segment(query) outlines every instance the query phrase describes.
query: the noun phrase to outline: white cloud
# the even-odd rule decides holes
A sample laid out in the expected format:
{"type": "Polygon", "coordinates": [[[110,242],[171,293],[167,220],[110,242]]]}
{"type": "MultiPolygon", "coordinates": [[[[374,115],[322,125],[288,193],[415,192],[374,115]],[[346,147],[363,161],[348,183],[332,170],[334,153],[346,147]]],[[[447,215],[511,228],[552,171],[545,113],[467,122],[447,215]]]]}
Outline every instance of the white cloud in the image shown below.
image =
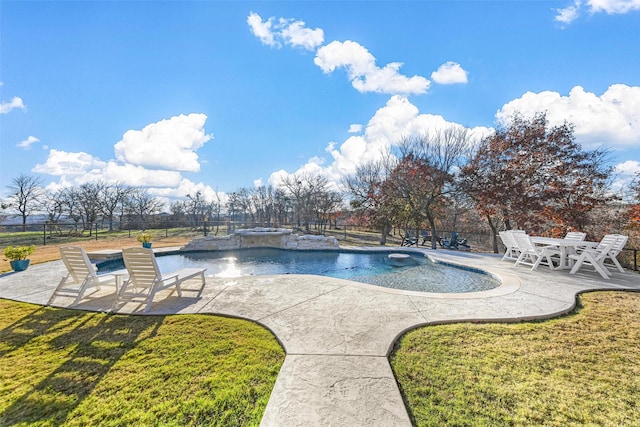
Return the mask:
{"type": "Polygon", "coordinates": [[[138,186],[147,188],[150,194],[158,197],[166,203],[172,198],[182,198],[187,194],[200,190],[207,200],[214,201],[212,197],[217,194],[211,187],[201,183],[196,184],[182,176],[180,170],[196,169],[197,157],[194,152],[212,137],[205,134],[203,128],[206,117],[203,113],[177,116],[148,125],[140,131],[128,131],[116,145],[116,152],[120,157],[105,162],[85,152],[68,152],[52,149],[46,161],[42,164],[37,164],[31,171],[60,177],[58,182],[50,184],[47,188],[52,190],[81,185],[85,183],[103,181],[113,183],[118,182],[128,186],[138,186]],[[138,160],[141,155],[149,156],[149,160],[145,161],[138,160]],[[159,159],[159,156],[173,157],[173,159],[159,159]]]}
{"type": "Polygon", "coordinates": [[[547,118],[552,126],[561,125],[565,120],[574,124],[575,128],[574,134],[577,141],[587,148],[602,146],[620,149],[635,147],[640,147],[640,87],[620,84],[613,84],[601,96],[585,91],[581,86],[576,86],[570,91],[568,96],[562,96],[558,92],[546,91],[538,93],[527,92],[520,98],[511,101],[503,106],[496,114],[497,119],[502,122],[508,120],[515,112],[519,112],[525,116],[531,116],[537,112],[547,112],[547,118]]]}
{"type": "Polygon", "coordinates": [[[633,160],[629,160],[619,164],[615,166],[615,170],[616,172],[632,176],[640,173],[640,162],[633,160]]]}
{"type": "Polygon", "coordinates": [[[324,42],[324,34],[323,30],[318,28],[314,29],[305,28],[305,23],[301,21],[286,20],[281,18],[280,21],[281,30],[280,34],[286,43],[294,47],[301,47],[307,50],[314,50],[324,42]]]}
{"type": "Polygon", "coordinates": [[[255,188],[260,187],[263,185],[263,181],[262,178],[258,178],[258,179],[253,180],[253,184],[255,188]]]}
{"type": "Polygon", "coordinates": [[[449,61],[439,67],[436,71],[431,74],[431,78],[438,84],[447,84],[468,83],[467,72],[457,63],[449,61]]]}
{"type": "Polygon", "coordinates": [[[640,0],[588,0],[587,3],[589,6],[590,13],[605,12],[608,14],[624,14],[636,10],[640,10],[640,0]]]}
{"type": "Polygon", "coordinates": [[[273,18],[268,19],[267,21],[263,21],[261,17],[258,14],[251,12],[247,19],[248,24],[252,33],[253,34],[260,39],[263,44],[273,47],[279,47],[279,44],[275,40],[274,35],[272,31],[273,22],[273,18]]]}
{"type": "MultiPolygon", "coordinates": [[[[391,146],[398,144],[403,137],[408,137],[428,135],[432,136],[436,133],[452,127],[463,128],[460,124],[446,121],[442,116],[420,113],[417,107],[410,102],[406,97],[395,95],[390,98],[385,106],[381,107],[368,122],[363,135],[359,136],[351,136],[338,146],[332,142],[328,144],[325,151],[331,156],[332,160],[328,165],[324,166],[325,161],[316,157],[311,159],[297,170],[291,173],[282,170],[272,173],[268,182],[277,187],[283,178],[295,174],[318,174],[327,178],[335,189],[339,188],[343,177],[354,173],[359,165],[381,159],[391,146]]],[[[494,131],[488,128],[478,127],[468,130],[470,138],[477,140],[494,131]]]]}
{"type": "MultiPolygon", "coordinates": [[[[426,93],[430,85],[430,81],[421,76],[408,77],[398,72],[402,64],[398,62],[392,62],[381,68],[376,65],[376,59],[367,49],[356,42],[348,40],[344,42],[334,41],[317,49],[314,61],[325,73],[331,73],[337,68],[345,68],[353,87],[360,92],[372,92],[392,94],[417,94],[426,93]]],[[[281,18],[276,20],[273,16],[264,21],[258,13],[251,12],[247,19],[251,32],[265,45],[279,48],[284,44],[313,51],[324,43],[324,31],[319,28],[313,29],[305,28],[305,21],[281,18]]],[[[461,70],[466,82],[466,72],[460,68],[455,77],[459,79],[461,70]]]]}
{"type": "Polygon", "coordinates": [[[14,97],[8,102],[4,102],[0,103],[0,114],[6,114],[13,110],[17,108],[25,110],[24,109],[26,108],[24,104],[22,99],[19,97],[14,97]]]}
{"type": "Polygon", "coordinates": [[[17,144],[17,147],[27,149],[29,149],[31,145],[40,141],[37,137],[31,136],[30,135],[27,139],[22,141],[17,144]]]}
{"type": "Polygon", "coordinates": [[[348,40],[344,42],[334,41],[318,49],[314,62],[318,66],[326,73],[331,73],[337,68],[345,68],[354,88],[361,92],[371,92],[395,94],[417,94],[426,93],[431,81],[421,76],[408,77],[399,73],[402,63],[392,62],[381,68],[377,67],[375,57],[364,47],[356,42],[348,40]]]}
{"type": "Polygon", "coordinates": [[[565,8],[559,9],[555,9],[558,13],[554,19],[559,22],[563,24],[569,24],[579,17],[580,12],[581,0],[575,0],[573,4],[565,8]]]}
{"type": "Polygon", "coordinates": [[[44,164],[38,164],[33,168],[33,172],[57,176],[74,176],[83,175],[95,169],[101,169],[105,167],[106,163],[87,153],[81,152],[68,152],[52,149],[49,154],[48,158],[44,164]]]}
{"type": "Polygon", "coordinates": [[[247,20],[249,26],[252,33],[265,45],[273,47],[281,47],[282,43],[294,47],[300,47],[307,50],[314,50],[324,42],[324,34],[323,30],[318,28],[314,29],[305,28],[305,21],[281,18],[277,22],[273,16],[264,21],[261,16],[256,13],[251,12],[247,20]]]}
{"type": "Polygon", "coordinates": [[[219,197],[222,202],[226,202],[226,196],[224,193],[218,192],[210,186],[202,183],[195,183],[188,179],[183,177],[182,176],[176,185],[164,187],[158,187],[149,189],[149,193],[168,201],[183,198],[188,194],[193,194],[200,192],[204,198],[206,200],[210,202],[219,200],[216,198],[219,197]]]}
{"type": "Polygon", "coordinates": [[[611,188],[613,192],[622,196],[623,200],[634,203],[638,202],[634,194],[630,190],[632,184],[640,172],[640,162],[632,160],[629,160],[619,164],[614,167],[614,180],[612,183],[611,188]]]}
{"type": "Polygon", "coordinates": [[[203,114],[190,114],[177,116],[148,125],[141,130],[129,130],[123,136],[122,140],[115,144],[115,151],[117,159],[122,162],[143,166],[154,169],[161,169],[196,172],[201,169],[196,151],[213,137],[205,133],[204,126],[207,116],[203,114]]]}
{"type": "Polygon", "coordinates": [[[349,126],[348,133],[360,133],[362,130],[363,126],[360,124],[352,124],[349,126]]]}
{"type": "Polygon", "coordinates": [[[569,24],[575,20],[580,16],[585,5],[589,13],[593,15],[594,14],[603,12],[610,15],[617,14],[625,14],[631,12],[640,10],[640,0],[587,0],[586,2],[581,0],[574,0],[574,3],[566,8],[556,9],[557,14],[554,19],[563,24],[569,24]]]}
{"type": "Polygon", "coordinates": [[[148,169],[142,166],[130,164],[123,164],[113,161],[109,161],[104,168],[87,172],[86,181],[93,182],[103,180],[107,182],[121,182],[131,186],[138,186],[150,188],[172,188],[178,186],[183,178],[179,172],[170,170],[164,170],[148,169]]]}

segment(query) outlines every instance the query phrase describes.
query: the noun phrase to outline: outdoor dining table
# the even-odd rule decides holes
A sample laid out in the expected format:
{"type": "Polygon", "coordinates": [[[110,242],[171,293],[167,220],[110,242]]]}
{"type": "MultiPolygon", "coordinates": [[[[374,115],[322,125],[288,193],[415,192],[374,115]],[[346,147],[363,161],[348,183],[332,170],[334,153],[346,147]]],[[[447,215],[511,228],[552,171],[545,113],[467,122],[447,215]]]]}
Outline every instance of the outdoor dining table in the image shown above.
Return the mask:
{"type": "Polygon", "coordinates": [[[539,245],[553,246],[558,248],[560,252],[560,261],[558,266],[553,269],[557,270],[562,269],[570,269],[572,266],[572,262],[568,255],[576,253],[576,248],[593,248],[597,246],[598,242],[583,241],[571,239],[555,238],[536,236],[531,236],[531,240],[534,244],[539,245]]]}

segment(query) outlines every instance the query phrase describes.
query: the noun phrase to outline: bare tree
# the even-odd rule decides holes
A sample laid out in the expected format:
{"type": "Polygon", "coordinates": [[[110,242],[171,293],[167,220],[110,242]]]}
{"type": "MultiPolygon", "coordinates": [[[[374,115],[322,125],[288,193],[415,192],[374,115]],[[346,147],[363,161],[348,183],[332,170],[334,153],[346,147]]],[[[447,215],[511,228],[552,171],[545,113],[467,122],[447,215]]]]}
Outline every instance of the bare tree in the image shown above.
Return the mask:
{"type": "MultiPolygon", "coordinates": [[[[44,199],[42,204],[43,208],[47,213],[47,221],[54,226],[56,230],[59,230],[59,223],[60,219],[65,212],[64,194],[63,190],[58,190],[54,192],[46,192],[44,195],[44,199]]],[[[49,227],[49,234],[51,235],[53,231],[53,227],[49,227]]]]}
{"type": "Polygon", "coordinates": [[[76,192],[83,218],[83,230],[89,230],[89,235],[92,235],[94,225],[98,221],[101,210],[101,194],[103,194],[106,183],[102,182],[97,182],[95,183],[85,183],[78,188],[71,190],[76,192]]]}
{"type": "Polygon", "coordinates": [[[201,191],[198,191],[192,195],[190,194],[186,194],[187,200],[185,206],[191,222],[191,227],[195,229],[198,223],[202,222],[205,220],[208,209],[208,204],[203,195],[201,191]]]}
{"type": "Polygon", "coordinates": [[[99,195],[100,210],[104,218],[108,221],[109,227],[109,231],[113,231],[114,217],[117,211],[122,209],[122,207],[126,202],[127,197],[131,192],[131,188],[121,183],[110,184],[105,184],[101,185],[101,191],[99,195]]]}
{"type": "Polygon", "coordinates": [[[73,221],[75,225],[77,232],[77,226],[83,219],[83,215],[79,195],[75,188],[66,188],[61,191],[59,195],[62,203],[65,214],[69,216],[73,221]]]}
{"type": "Polygon", "coordinates": [[[447,201],[446,196],[454,190],[454,171],[462,166],[469,149],[470,141],[467,131],[462,128],[453,127],[442,131],[416,138],[402,140],[399,146],[398,153],[399,163],[391,172],[387,181],[386,191],[392,195],[392,199],[401,203],[396,204],[405,212],[406,219],[415,223],[416,228],[420,226],[423,221],[427,223],[431,229],[432,243],[432,248],[435,248],[437,238],[436,221],[443,213],[444,205],[447,201]]]}
{"type": "Polygon", "coordinates": [[[336,198],[330,194],[328,179],[320,175],[294,174],[283,179],[282,184],[291,197],[295,213],[295,218],[298,228],[303,226],[306,232],[310,232],[310,226],[318,217],[318,206],[325,200],[331,200],[336,198]]]}
{"type": "Polygon", "coordinates": [[[27,218],[38,208],[40,199],[43,194],[42,184],[42,180],[37,177],[22,174],[13,179],[11,184],[7,187],[11,193],[8,199],[8,206],[14,210],[21,216],[22,220],[23,231],[26,231],[27,218]]]}
{"type": "Polygon", "coordinates": [[[129,195],[127,202],[127,210],[134,218],[138,218],[141,223],[144,229],[150,216],[160,211],[161,205],[160,201],[149,193],[148,189],[141,187],[133,187],[129,195]]]}

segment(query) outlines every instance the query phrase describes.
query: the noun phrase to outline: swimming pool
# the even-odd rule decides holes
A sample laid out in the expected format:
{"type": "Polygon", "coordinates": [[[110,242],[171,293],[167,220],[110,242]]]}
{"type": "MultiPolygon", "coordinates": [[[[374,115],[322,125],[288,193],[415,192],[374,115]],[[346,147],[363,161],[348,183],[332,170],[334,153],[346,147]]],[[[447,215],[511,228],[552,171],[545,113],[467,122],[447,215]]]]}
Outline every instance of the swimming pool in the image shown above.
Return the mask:
{"type": "MultiPolygon", "coordinates": [[[[460,293],[484,291],[498,287],[501,283],[490,275],[479,271],[440,263],[435,263],[420,253],[408,253],[410,257],[406,266],[399,267],[392,265],[387,256],[392,252],[374,251],[300,251],[266,248],[250,248],[233,251],[220,251],[188,252],[172,255],[158,256],[157,261],[161,271],[167,273],[183,268],[196,267],[207,267],[206,275],[224,278],[258,275],[299,274],[314,274],[350,280],[390,288],[414,291],[445,293],[460,293]]],[[[124,268],[122,262],[109,262],[98,267],[101,272],[113,271],[124,268]]]]}

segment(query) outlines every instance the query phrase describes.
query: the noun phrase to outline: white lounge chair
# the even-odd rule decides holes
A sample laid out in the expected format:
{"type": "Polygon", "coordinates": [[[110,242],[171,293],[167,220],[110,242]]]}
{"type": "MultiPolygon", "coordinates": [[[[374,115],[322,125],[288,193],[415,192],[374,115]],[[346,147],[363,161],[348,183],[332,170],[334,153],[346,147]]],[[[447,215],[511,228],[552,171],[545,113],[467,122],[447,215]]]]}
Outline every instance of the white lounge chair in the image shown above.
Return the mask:
{"type": "Polygon", "coordinates": [[[612,250],[608,251],[607,255],[605,259],[605,266],[607,266],[606,261],[608,259],[610,259],[618,270],[624,274],[624,268],[622,267],[617,259],[617,257],[624,248],[628,240],[628,236],[616,234],[617,239],[615,244],[614,244],[612,250]]]}
{"type": "Polygon", "coordinates": [[[512,236],[516,243],[520,254],[515,264],[517,266],[521,264],[530,265],[532,266],[531,270],[536,270],[543,261],[548,265],[550,269],[554,270],[553,256],[560,256],[561,252],[557,247],[551,246],[543,246],[545,247],[536,246],[531,240],[530,236],[524,233],[512,233],[512,236]]]}
{"type": "Polygon", "coordinates": [[[512,236],[513,233],[518,233],[525,234],[524,230],[507,230],[505,231],[500,231],[499,235],[506,249],[504,254],[501,260],[517,260],[520,254],[517,244],[515,240],[512,236]]]}
{"type": "Polygon", "coordinates": [[[206,268],[190,268],[177,271],[164,275],[160,271],[155,256],[152,249],[142,248],[123,248],[123,259],[127,270],[129,274],[129,279],[125,281],[123,285],[118,293],[112,309],[115,309],[121,302],[135,302],[146,303],[144,312],[148,311],[157,292],[171,287],[175,287],[179,296],[183,296],[180,284],[185,281],[200,276],[203,287],[205,283],[204,272],[206,268]]]}
{"type": "Polygon", "coordinates": [[[60,281],[60,282],[46,305],[51,305],[54,300],[57,296],[75,296],[72,306],[78,304],[86,292],[88,288],[96,288],[100,289],[101,286],[114,286],[114,293],[117,292],[117,276],[112,274],[97,275],[97,269],[90,261],[84,248],[73,246],[63,246],[59,248],[62,260],[69,273],[60,281]]]}
{"type": "Polygon", "coordinates": [[[617,256],[627,243],[628,236],[612,234],[603,237],[596,248],[587,248],[581,249],[579,253],[569,255],[569,258],[575,262],[569,274],[575,274],[585,265],[591,265],[602,277],[606,279],[610,278],[610,274],[605,264],[606,259],[611,260],[621,273],[625,271],[617,260],[617,256]]]}

